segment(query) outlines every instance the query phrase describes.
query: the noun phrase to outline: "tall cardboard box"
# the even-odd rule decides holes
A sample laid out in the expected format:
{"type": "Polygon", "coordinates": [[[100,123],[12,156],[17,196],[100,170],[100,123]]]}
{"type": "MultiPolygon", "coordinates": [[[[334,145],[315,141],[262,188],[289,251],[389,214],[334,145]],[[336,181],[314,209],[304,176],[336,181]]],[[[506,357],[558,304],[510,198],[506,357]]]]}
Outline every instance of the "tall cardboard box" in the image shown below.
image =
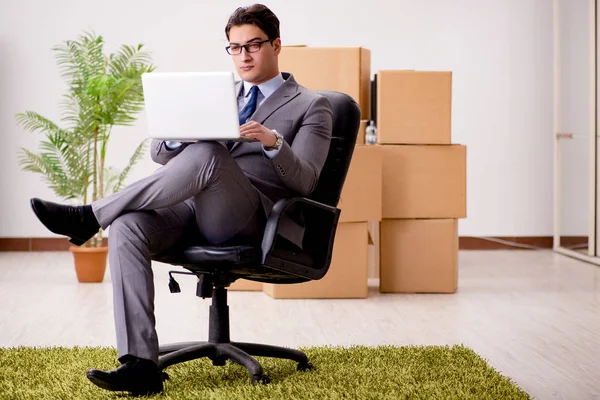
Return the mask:
{"type": "Polygon", "coordinates": [[[445,146],[429,145],[384,145],[380,147],[383,159],[383,219],[440,218],[466,218],[466,147],[461,145],[449,145],[445,146]]]}
{"type": "Polygon", "coordinates": [[[361,145],[356,145],[354,151],[340,198],[338,207],[341,211],[339,223],[351,222],[355,222],[378,221],[382,219],[382,163],[381,152],[379,146],[361,145]]]}
{"type": "Polygon", "coordinates": [[[453,293],[457,290],[458,274],[458,224],[456,219],[443,219],[441,220],[384,220],[381,224],[381,238],[380,292],[396,293],[453,293]]]}
{"type": "Polygon", "coordinates": [[[292,73],[299,84],[309,89],[316,90],[329,90],[342,92],[348,94],[359,104],[361,111],[361,119],[367,120],[371,119],[371,73],[370,69],[371,59],[370,50],[359,47],[337,47],[325,48],[298,46],[285,47],[284,45],[279,56],[279,66],[281,71],[292,73]]]}
{"type": "Polygon", "coordinates": [[[385,71],[377,72],[376,100],[377,104],[377,139],[379,144],[451,144],[451,138],[452,72],[400,71],[385,71]]]}
{"type": "Polygon", "coordinates": [[[338,224],[331,262],[329,271],[322,279],[298,284],[263,284],[263,291],[275,299],[322,298],[366,298],[368,293],[367,262],[368,233],[367,222],[358,223],[346,223],[338,224]]]}

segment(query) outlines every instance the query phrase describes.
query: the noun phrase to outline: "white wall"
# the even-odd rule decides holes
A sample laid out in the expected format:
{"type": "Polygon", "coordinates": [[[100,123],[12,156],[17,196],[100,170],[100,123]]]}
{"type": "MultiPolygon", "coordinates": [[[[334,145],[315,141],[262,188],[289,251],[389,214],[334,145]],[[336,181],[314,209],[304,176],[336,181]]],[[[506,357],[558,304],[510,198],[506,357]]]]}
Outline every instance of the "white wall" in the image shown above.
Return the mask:
{"type": "MultiPolygon", "coordinates": [[[[548,0],[453,0],[340,1],[294,0],[267,3],[282,21],[282,43],[321,46],[363,46],[372,50],[372,72],[383,69],[453,70],[453,142],[468,145],[468,218],[460,223],[460,235],[552,235],[552,60],[552,2],[548,0]]],[[[57,104],[64,89],[50,48],[88,29],[103,34],[110,52],[122,43],[133,44],[144,42],[153,53],[155,62],[161,71],[232,69],[230,60],[223,49],[225,42],[223,29],[229,15],[240,3],[228,0],[217,1],[179,0],[168,2],[153,0],[104,1],[58,0],[50,2],[29,0],[0,0],[0,171],[0,237],[52,237],[37,221],[29,208],[28,199],[35,196],[47,199],[56,199],[36,174],[21,172],[16,160],[19,147],[34,148],[37,137],[24,133],[14,122],[14,114],[30,108],[57,120],[59,115],[57,104]]],[[[143,117],[135,128],[116,130],[109,152],[109,164],[123,166],[136,145],[144,136],[145,123],[143,117]]],[[[156,168],[148,158],[133,171],[132,179],[146,175],[156,168]]]]}

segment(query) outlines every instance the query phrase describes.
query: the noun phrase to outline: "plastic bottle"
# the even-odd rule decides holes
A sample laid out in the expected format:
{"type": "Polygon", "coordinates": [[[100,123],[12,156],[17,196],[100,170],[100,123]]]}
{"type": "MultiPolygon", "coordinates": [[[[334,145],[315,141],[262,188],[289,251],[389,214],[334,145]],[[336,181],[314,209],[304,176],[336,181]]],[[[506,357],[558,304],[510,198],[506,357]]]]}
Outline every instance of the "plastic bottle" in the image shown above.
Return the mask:
{"type": "Polygon", "coordinates": [[[366,128],[366,136],[365,140],[366,144],[371,145],[376,144],[377,140],[377,129],[374,123],[375,122],[371,120],[366,128]]]}

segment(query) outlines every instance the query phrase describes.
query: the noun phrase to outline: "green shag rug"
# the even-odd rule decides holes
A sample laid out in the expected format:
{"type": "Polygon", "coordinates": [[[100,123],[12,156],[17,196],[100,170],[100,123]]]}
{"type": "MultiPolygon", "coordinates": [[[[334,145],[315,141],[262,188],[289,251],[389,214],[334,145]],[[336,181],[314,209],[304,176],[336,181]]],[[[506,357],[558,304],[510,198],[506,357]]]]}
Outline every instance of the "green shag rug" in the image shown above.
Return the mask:
{"type": "MultiPolygon", "coordinates": [[[[475,352],[463,346],[443,347],[432,346],[420,347],[369,347],[357,346],[348,348],[336,347],[315,347],[303,349],[315,367],[315,371],[297,372],[295,362],[257,357],[267,375],[271,377],[271,384],[251,386],[249,373],[242,366],[228,363],[225,367],[214,367],[209,359],[198,360],[172,366],[166,369],[171,378],[165,385],[164,393],[154,398],[175,399],[227,400],[234,399],[254,400],[263,399],[445,399],[530,399],[530,396],[486,364],[475,352]]],[[[118,366],[116,349],[110,348],[20,348],[0,349],[0,399],[112,399],[127,398],[121,393],[111,392],[98,388],[88,381],[85,373],[89,368],[112,369],[118,366]]]]}

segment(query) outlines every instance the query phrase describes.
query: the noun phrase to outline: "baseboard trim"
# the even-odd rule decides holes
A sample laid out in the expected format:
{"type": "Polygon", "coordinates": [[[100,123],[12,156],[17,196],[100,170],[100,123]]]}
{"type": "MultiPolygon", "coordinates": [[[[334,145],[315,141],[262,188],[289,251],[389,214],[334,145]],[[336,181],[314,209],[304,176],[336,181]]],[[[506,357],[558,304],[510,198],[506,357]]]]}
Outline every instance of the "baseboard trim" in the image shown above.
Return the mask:
{"type": "MultiPolygon", "coordinates": [[[[553,236],[547,236],[513,237],[474,237],[467,236],[459,238],[459,250],[512,250],[535,249],[553,249],[553,236]]],[[[588,244],[588,237],[584,236],[570,236],[561,238],[561,242],[565,247],[580,246],[588,244]]]]}
{"type": "MultiPolygon", "coordinates": [[[[518,250],[527,247],[532,247],[544,249],[552,249],[553,237],[549,236],[523,237],[488,237],[490,238],[464,236],[459,238],[459,250],[518,250]]],[[[67,251],[71,245],[66,238],[0,238],[0,252],[17,251],[67,251]]],[[[587,237],[572,236],[563,238],[562,241],[565,247],[585,245],[588,239],[587,237]]],[[[103,241],[107,246],[107,237],[103,241]]]]}
{"type": "MultiPolygon", "coordinates": [[[[74,246],[65,238],[0,238],[0,252],[17,251],[68,251],[69,247],[74,246]]],[[[103,238],[103,244],[107,246],[107,238],[103,238]]]]}

